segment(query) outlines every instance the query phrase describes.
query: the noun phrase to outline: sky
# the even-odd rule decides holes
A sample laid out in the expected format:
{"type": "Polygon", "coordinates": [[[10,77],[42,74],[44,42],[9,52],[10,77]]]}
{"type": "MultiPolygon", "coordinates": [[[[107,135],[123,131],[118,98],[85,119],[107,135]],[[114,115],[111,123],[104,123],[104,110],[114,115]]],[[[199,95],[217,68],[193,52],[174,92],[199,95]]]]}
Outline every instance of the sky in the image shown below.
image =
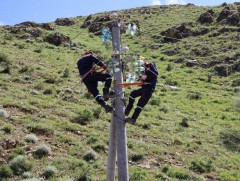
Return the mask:
{"type": "Polygon", "coordinates": [[[236,2],[240,2],[240,0],[35,0],[1,0],[0,5],[0,25],[13,25],[27,21],[33,21],[37,23],[46,23],[55,21],[58,18],[67,18],[79,16],[86,16],[92,14],[108,11],[127,9],[145,6],[161,5],[178,4],[185,4],[190,3],[201,6],[213,6],[220,5],[225,2],[229,4],[236,2]]]}

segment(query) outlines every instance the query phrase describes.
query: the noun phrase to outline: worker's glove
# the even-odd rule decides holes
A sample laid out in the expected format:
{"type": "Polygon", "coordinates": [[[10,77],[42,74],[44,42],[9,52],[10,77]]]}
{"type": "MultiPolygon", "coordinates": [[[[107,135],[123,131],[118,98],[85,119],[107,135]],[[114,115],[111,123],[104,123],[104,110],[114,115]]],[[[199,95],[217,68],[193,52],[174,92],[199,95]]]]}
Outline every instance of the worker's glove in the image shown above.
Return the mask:
{"type": "Polygon", "coordinates": [[[109,69],[108,68],[108,66],[106,65],[101,67],[105,70],[109,69]]]}
{"type": "Polygon", "coordinates": [[[142,75],[141,79],[142,77],[142,80],[146,80],[147,76],[148,75],[142,75]]]}

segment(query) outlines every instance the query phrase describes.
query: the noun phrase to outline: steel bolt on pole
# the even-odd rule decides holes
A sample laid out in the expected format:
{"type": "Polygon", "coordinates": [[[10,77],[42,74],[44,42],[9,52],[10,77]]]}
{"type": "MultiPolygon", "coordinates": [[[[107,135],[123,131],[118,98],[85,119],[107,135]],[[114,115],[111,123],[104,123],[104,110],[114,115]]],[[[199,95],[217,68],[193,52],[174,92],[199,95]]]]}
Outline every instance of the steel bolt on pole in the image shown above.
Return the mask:
{"type": "MultiPolygon", "coordinates": [[[[123,101],[124,97],[123,93],[119,95],[119,93],[123,92],[123,88],[120,86],[114,86],[114,90],[117,95],[118,95],[115,100],[115,112],[112,116],[112,120],[110,129],[109,148],[108,158],[107,173],[107,181],[115,181],[115,177],[116,151],[117,153],[118,176],[118,181],[129,181],[128,166],[127,144],[126,131],[125,123],[123,121],[125,118],[124,107],[124,103],[123,101]],[[112,145],[110,145],[110,140],[111,142],[112,145]],[[115,124],[115,129],[113,128],[114,126],[115,124]],[[116,139],[115,141],[113,140],[116,139]]],[[[122,63],[121,58],[121,54],[117,54],[117,52],[121,53],[121,46],[120,29],[120,25],[117,21],[112,23],[112,42],[113,50],[116,54],[114,55],[117,60],[118,60],[119,64],[120,71],[114,73],[116,84],[123,84],[122,63]]]]}

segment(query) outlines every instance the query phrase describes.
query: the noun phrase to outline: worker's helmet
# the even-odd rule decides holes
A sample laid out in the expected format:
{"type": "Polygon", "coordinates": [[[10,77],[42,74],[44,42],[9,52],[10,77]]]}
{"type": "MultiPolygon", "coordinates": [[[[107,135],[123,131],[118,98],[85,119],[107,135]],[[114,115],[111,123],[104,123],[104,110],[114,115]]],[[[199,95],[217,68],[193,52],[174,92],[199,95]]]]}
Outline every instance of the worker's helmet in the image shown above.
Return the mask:
{"type": "Polygon", "coordinates": [[[83,53],[86,55],[89,54],[93,54],[93,51],[91,50],[87,50],[83,53]]]}

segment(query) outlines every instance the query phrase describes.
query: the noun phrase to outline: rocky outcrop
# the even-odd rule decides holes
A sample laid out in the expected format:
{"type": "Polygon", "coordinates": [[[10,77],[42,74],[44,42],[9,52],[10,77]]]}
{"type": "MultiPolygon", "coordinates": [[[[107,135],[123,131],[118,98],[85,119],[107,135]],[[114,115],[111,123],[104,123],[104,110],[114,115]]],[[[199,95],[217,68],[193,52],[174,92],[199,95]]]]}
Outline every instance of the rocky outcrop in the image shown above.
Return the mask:
{"type": "Polygon", "coordinates": [[[75,24],[75,22],[74,21],[69,19],[70,18],[58,18],[55,20],[55,24],[61,26],[70,26],[75,24]]]}
{"type": "Polygon", "coordinates": [[[54,34],[49,35],[43,40],[51,44],[58,46],[62,44],[70,42],[70,38],[67,36],[63,34],[58,33],[54,33],[54,34]]]}
{"type": "Polygon", "coordinates": [[[225,6],[223,10],[222,10],[217,18],[217,22],[222,23],[220,24],[225,24],[233,26],[240,26],[240,6],[237,6],[237,8],[234,8],[234,9],[229,6],[225,6]]]}
{"type": "Polygon", "coordinates": [[[5,29],[10,32],[10,33],[15,34],[20,38],[24,39],[32,37],[37,38],[35,37],[39,37],[43,34],[43,30],[42,29],[50,30],[54,30],[54,29],[49,23],[45,23],[39,24],[34,22],[28,21],[26,22],[22,22],[24,23],[17,24],[13,26],[6,26],[5,29]],[[25,34],[22,33],[24,32],[25,34]]]}
{"type": "Polygon", "coordinates": [[[206,12],[200,15],[200,16],[197,21],[201,23],[201,24],[205,24],[212,23],[214,20],[214,14],[215,14],[213,10],[211,9],[206,12]]]}

